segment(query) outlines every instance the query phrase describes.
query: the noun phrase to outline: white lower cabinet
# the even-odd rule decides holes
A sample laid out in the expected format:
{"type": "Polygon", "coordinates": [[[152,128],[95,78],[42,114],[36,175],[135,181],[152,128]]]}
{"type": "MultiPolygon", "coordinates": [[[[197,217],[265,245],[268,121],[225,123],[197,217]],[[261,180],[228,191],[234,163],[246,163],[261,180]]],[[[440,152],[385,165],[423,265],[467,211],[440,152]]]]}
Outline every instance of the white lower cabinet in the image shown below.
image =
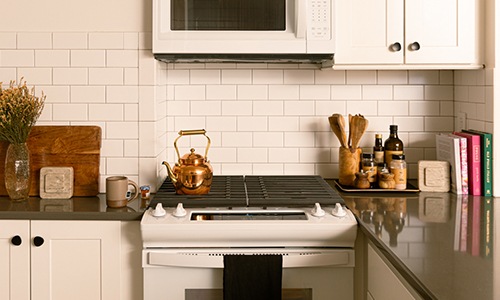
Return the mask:
{"type": "Polygon", "coordinates": [[[410,300],[422,299],[418,295],[400,275],[397,271],[392,269],[386,261],[370,243],[368,243],[367,256],[367,292],[366,299],[373,300],[410,300]]]}
{"type": "Polygon", "coordinates": [[[122,234],[122,228],[130,228],[132,233],[139,232],[139,222],[103,221],[58,221],[0,220],[0,299],[25,300],[23,299],[44,300],[82,299],[89,300],[141,299],[135,296],[142,297],[142,288],[132,284],[132,279],[142,283],[142,272],[140,268],[140,245],[134,245],[134,241],[129,238],[130,233],[122,234]],[[139,250],[131,251],[132,245],[139,250]]]}

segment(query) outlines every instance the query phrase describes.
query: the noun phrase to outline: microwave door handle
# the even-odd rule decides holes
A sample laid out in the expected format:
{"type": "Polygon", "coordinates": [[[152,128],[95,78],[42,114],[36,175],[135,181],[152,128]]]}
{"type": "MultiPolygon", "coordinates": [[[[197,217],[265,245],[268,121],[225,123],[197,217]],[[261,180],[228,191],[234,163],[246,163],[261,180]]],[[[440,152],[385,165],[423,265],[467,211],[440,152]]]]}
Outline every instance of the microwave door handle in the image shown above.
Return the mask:
{"type": "Polygon", "coordinates": [[[305,38],[307,21],[306,14],[307,4],[306,0],[298,0],[296,1],[295,12],[295,30],[296,38],[305,38]]]}

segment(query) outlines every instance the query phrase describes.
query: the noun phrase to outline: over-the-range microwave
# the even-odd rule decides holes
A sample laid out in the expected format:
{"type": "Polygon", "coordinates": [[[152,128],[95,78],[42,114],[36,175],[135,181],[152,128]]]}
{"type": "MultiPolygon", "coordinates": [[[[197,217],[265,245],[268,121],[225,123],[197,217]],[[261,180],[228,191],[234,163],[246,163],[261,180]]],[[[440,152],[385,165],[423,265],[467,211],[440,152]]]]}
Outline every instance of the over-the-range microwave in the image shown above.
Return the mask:
{"type": "Polygon", "coordinates": [[[153,52],[157,59],[169,62],[212,62],[216,61],[275,62],[313,62],[331,65],[335,49],[334,28],[334,0],[153,0],[153,52]]]}

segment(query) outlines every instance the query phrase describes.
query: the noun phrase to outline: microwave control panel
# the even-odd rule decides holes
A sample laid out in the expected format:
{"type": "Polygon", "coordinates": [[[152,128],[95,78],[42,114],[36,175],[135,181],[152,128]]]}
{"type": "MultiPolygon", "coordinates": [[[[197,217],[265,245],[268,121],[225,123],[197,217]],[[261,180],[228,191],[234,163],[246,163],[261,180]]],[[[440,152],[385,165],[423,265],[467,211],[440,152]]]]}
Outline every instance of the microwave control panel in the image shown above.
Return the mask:
{"type": "Polygon", "coordinates": [[[308,14],[309,18],[308,23],[309,23],[307,35],[309,40],[331,40],[331,35],[332,23],[331,10],[332,0],[310,0],[312,1],[307,1],[308,5],[308,14]]]}

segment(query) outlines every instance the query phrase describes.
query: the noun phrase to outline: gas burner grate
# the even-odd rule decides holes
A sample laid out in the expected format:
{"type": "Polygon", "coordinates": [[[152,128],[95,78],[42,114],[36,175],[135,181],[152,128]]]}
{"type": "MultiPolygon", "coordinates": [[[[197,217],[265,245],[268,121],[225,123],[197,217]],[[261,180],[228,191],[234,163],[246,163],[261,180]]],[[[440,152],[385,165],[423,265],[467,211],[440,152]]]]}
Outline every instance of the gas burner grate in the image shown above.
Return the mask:
{"type": "Polygon", "coordinates": [[[170,179],[168,177],[157,192],[150,204],[150,207],[154,207],[157,203],[161,202],[164,207],[175,207],[178,203],[182,202],[184,207],[245,207],[247,201],[243,176],[214,176],[211,187],[210,192],[204,195],[179,195],[175,193],[175,189],[170,179]]]}
{"type": "Polygon", "coordinates": [[[164,207],[175,207],[178,203],[182,202],[185,208],[217,207],[311,207],[317,202],[323,206],[332,205],[336,203],[343,203],[342,199],[336,191],[320,176],[302,176],[285,175],[281,176],[214,176],[211,189],[208,195],[177,195],[171,181],[167,178],[149,205],[153,208],[160,201],[164,207]]]}

